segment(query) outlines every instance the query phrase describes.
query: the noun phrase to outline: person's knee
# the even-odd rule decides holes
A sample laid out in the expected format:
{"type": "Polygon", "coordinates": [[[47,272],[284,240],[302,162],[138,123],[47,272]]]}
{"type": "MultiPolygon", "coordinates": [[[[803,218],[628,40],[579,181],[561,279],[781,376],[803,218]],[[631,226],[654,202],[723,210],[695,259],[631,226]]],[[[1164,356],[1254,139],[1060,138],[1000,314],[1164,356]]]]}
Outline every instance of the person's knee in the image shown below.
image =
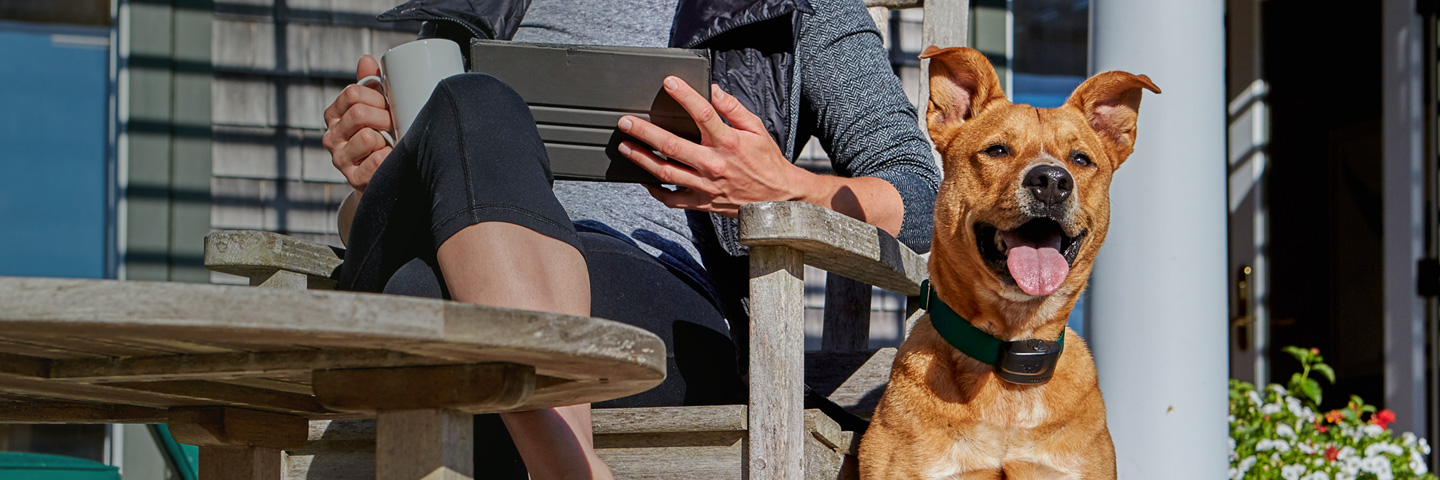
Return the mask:
{"type": "Polygon", "coordinates": [[[449,77],[441,81],[436,91],[446,93],[447,100],[455,104],[460,111],[486,112],[488,114],[504,114],[511,111],[527,111],[526,103],[513,88],[492,76],[478,73],[466,73],[449,77]]]}

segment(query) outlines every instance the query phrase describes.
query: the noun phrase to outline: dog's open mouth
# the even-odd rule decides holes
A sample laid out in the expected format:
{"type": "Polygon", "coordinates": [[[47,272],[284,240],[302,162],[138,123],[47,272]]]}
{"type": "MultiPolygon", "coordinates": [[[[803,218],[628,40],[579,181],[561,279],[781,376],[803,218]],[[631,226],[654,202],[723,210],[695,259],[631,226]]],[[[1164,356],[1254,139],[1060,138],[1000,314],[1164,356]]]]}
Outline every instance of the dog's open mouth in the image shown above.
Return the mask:
{"type": "Polygon", "coordinates": [[[1003,280],[1012,281],[1027,294],[1035,296],[1047,296],[1056,291],[1066,279],[1088,231],[1083,231],[1073,237],[1066,235],[1059,223],[1047,218],[1035,218],[1012,230],[1001,230],[989,224],[977,223],[974,228],[980,256],[1003,280]]]}

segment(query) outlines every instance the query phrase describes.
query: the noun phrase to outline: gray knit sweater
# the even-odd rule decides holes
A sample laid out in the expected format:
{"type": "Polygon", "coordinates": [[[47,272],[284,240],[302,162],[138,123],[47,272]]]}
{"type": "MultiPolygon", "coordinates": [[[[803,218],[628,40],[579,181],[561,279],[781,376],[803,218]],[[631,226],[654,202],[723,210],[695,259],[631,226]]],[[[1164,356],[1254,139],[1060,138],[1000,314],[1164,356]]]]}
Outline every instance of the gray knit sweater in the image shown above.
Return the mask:
{"type": "MultiPolygon", "coordinates": [[[[915,108],[908,102],[891,68],[878,31],[859,0],[810,0],[816,13],[802,17],[796,56],[796,71],[789,115],[793,133],[780,147],[789,156],[812,135],[819,139],[839,175],[879,177],[896,186],[906,206],[899,240],[918,251],[927,251],[931,238],[933,204],[940,175],[930,156],[930,147],[918,129],[915,108]]],[[[632,242],[673,269],[693,279],[714,294],[716,290],[699,254],[699,244],[719,245],[733,255],[744,254],[733,219],[712,217],[715,238],[699,238],[684,212],[665,207],[637,185],[600,183],[556,182],[556,194],[579,229],[604,232],[632,242]]],[[[534,0],[514,39],[521,41],[579,44],[599,44],[666,47],[677,0],[534,0]]]]}

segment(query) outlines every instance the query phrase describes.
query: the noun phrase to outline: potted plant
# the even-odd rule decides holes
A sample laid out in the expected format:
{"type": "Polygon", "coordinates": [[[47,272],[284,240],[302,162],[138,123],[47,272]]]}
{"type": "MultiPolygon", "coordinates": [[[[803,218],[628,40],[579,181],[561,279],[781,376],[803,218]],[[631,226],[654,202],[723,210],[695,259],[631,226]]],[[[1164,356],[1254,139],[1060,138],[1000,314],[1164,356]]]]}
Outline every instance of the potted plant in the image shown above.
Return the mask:
{"type": "Polygon", "coordinates": [[[1312,372],[1334,384],[1334,374],[1317,349],[1304,349],[1291,346],[1283,350],[1301,363],[1302,371],[1293,375],[1286,386],[1273,384],[1261,389],[1247,382],[1230,380],[1229,387],[1231,449],[1229,479],[1346,480],[1437,479],[1428,469],[1424,459],[1430,452],[1429,442],[1408,432],[1396,437],[1387,426],[1396,419],[1393,411],[1365,404],[1359,397],[1353,395],[1345,408],[1322,412],[1317,409],[1323,395],[1318,380],[1311,377],[1312,372]]]}

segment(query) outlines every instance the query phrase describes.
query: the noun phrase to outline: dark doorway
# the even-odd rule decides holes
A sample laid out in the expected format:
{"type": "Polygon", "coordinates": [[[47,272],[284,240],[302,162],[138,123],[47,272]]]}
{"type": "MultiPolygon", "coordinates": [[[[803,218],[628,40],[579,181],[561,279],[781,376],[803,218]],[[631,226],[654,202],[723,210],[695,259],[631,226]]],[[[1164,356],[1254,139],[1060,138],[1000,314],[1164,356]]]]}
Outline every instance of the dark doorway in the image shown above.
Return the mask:
{"type": "Polygon", "coordinates": [[[1383,374],[1382,127],[1381,3],[1360,2],[1273,0],[1262,3],[1262,71],[1270,86],[1271,123],[1270,166],[1266,179],[1269,220],[1270,293],[1268,303],[1271,312],[1270,379],[1283,385],[1300,366],[1279,349],[1288,345],[1319,348],[1338,376],[1335,386],[1326,386],[1322,408],[1342,407],[1352,393],[1375,405],[1384,402],[1383,374]]]}

